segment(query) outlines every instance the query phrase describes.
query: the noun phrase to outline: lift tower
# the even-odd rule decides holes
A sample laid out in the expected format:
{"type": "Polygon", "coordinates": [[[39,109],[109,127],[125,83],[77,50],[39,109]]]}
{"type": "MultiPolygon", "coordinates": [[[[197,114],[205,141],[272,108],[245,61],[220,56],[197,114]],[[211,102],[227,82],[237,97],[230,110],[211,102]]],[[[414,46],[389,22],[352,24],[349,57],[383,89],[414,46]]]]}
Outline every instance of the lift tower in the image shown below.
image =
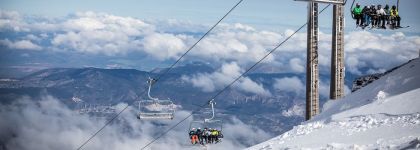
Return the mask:
{"type": "Polygon", "coordinates": [[[312,2],[308,2],[308,10],[309,16],[308,14],[307,35],[307,63],[306,86],[306,119],[309,120],[313,116],[319,113],[319,93],[318,89],[319,85],[318,83],[319,78],[318,61],[318,16],[319,12],[318,11],[318,3],[312,2]]]}
{"type": "Polygon", "coordinates": [[[333,8],[333,13],[332,38],[332,42],[331,65],[331,69],[330,92],[330,99],[334,99],[333,100],[341,98],[344,96],[344,76],[345,72],[344,67],[344,5],[334,5],[333,8]]]}
{"type": "Polygon", "coordinates": [[[343,8],[344,0],[295,0],[298,1],[303,1],[308,2],[307,43],[307,64],[306,87],[306,120],[308,120],[319,113],[319,81],[318,58],[318,17],[319,13],[318,8],[318,3],[322,3],[333,4],[333,25],[331,67],[331,74],[330,97],[332,99],[336,99],[342,97],[344,93],[343,89],[344,85],[344,17],[344,13],[343,8]]]}

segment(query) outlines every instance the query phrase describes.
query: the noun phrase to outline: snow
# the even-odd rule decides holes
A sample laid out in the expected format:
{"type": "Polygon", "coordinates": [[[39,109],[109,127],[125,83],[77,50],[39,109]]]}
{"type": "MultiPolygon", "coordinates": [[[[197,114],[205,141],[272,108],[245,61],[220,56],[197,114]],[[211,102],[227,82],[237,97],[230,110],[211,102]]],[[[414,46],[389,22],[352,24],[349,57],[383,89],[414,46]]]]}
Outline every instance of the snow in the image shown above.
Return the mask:
{"type": "Polygon", "coordinates": [[[339,100],[331,100],[324,105],[321,113],[312,119],[294,127],[293,129],[279,136],[262,143],[249,148],[249,150],[290,149],[403,149],[407,148],[412,149],[420,149],[420,59],[417,58],[366,86],[348,95],[344,98],[339,100]]]}

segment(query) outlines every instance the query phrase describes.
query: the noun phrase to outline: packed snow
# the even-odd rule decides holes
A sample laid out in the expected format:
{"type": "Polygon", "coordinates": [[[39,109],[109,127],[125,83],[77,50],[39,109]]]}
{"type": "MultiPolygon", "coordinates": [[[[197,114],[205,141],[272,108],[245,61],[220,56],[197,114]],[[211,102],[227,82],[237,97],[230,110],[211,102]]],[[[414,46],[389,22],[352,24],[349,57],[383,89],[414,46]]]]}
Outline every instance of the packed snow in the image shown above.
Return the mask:
{"type": "Polygon", "coordinates": [[[294,127],[293,129],[279,136],[262,143],[249,148],[250,150],[289,149],[420,149],[420,59],[417,58],[366,86],[354,92],[339,100],[331,100],[324,105],[321,113],[312,119],[294,127]]]}

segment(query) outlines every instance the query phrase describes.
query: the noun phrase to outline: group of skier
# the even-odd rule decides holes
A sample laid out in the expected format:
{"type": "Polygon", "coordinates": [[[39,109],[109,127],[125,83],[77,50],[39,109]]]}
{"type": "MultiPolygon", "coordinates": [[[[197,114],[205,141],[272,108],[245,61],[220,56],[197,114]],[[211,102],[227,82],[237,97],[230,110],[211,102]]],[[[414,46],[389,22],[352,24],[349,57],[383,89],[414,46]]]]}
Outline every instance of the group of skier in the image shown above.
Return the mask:
{"type": "Polygon", "coordinates": [[[386,28],[385,24],[390,25],[390,28],[393,29],[401,28],[400,24],[401,18],[398,13],[398,9],[394,4],[390,9],[388,4],[383,9],[381,5],[374,6],[376,5],[367,6],[364,6],[362,10],[361,6],[357,3],[355,8],[353,8],[352,13],[354,15],[354,19],[356,19],[356,24],[358,27],[362,27],[363,29],[371,24],[371,28],[373,28],[386,29],[386,28]]]}
{"type": "Polygon", "coordinates": [[[223,135],[220,130],[209,128],[204,128],[203,130],[200,128],[193,128],[189,131],[189,135],[192,144],[202,144],[200,145],[208,144],[217,143],[221,141],[221,138],[223,138],[223,135]]]}

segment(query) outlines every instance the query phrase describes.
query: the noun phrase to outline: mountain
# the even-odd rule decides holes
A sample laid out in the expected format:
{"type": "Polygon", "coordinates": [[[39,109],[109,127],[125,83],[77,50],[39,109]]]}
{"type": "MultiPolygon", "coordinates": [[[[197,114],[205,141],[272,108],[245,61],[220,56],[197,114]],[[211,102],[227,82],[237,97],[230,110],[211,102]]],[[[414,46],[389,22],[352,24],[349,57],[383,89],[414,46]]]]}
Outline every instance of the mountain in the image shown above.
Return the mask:
{"type": "MultiPolygon", "coordinates": [[[[0,97],[3,103],[7,103],[26,95],[35,98],[41,99],[42,96],[49,95],[56,97],[71,108],[76,108],[77,106],[73,99],[79,99],[90,104],[110,104],[114,105],[121,102],[125,102],[131,104],[138,100],[147,98],[145,91],[147,88],[146,80],[150,77],[156,77],[158,73],[162,73],[166,69],[156,69],[150,72],[141,71],[132,69],[111,69],[89,68],[53,68],[39,71],[21,78],[0,80],[0,97]]],[[[305,74],[279,73],[254,73],[247,76],[254,81],[262,85],[274,95],[270,96],[261,96],[239,90],[235,88],[230,88],[221,94],[217,99],[217,114],[227,121],[234,116],[246,123],[262,129],[269,133],[275,134],[279,134],[291,129],[294,126],[304,121],[303,114],[305,95],[292,92],[277,91],[273,86],[276,79],[295,76],[304,82],[305,74]]],[[[180,106],[185,110],[195,110],[197,106],[205,103],[219,91],[209,92],[204,92],[199,88],[195,87],[181,78],[184,74],[189,76],[199,73],[210,73],[216,71],[208,64],[195,62],[187,65],[175,67],[157,83],[153,87],[151,95],[163,99],[171,98],[175,104],[180,106]]],[[[346,83],[350,83],[354,75],[346,75],[346,83]]],[[[328,75],[321,74],[321,80],[328,81],[328,75]]],[[[326,101],[328,96],[321,96],[321,105],[326,101]]]]}
{"type": "Polygon", "coordinates": [[[418,58],[392,70],[351,94],[339,100],[329,101],[324,105],[321,113],[312,119],[301,124],[275,138],[249,148],[251,150],[280,149],[420,149],[420,143],[420,59],[418,58]]]}
{"type": "Polygon", "coordinates": [[[362,76],[358,77],[354,80],[353,79],[353,83],[351,91],[353,92],[363,87],[380,78],[380,77],[385,75],[411,62],[412,61],[409,61],[403,64],[393,68],[383,73],[378,73],[367,75],[362,76]]]}

